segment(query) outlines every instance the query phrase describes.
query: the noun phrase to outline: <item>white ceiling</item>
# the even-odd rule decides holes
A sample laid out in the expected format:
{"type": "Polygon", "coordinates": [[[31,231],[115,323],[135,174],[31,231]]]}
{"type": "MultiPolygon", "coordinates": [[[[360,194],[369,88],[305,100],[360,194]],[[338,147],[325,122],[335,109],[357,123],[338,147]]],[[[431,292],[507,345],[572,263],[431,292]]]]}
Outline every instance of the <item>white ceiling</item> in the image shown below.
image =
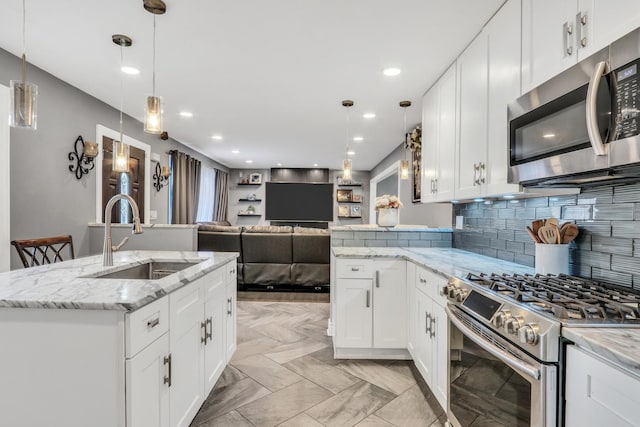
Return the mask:
{"type": "MultiPolygon", "coordinates": [[[[281,163],[286,167],[314,167],[341,168],[346,140],[346,109],[340,105],[343,98],[356,101],[351,111],[351,134],[365,137],[362,142],[352,142],[354,170],[370,170],[402,141],[402,111],[397,102],[407,99],[414,103],[407,111],[408,127],[420,123],[421,96],[478,32],[504,0],[167,0],[167,14],[157,17],[157,93],[164,97],[165,127],[171,137],[232,168],[269,168],[281,163]],[[400,67],[403,72],[395,78],[382,75],[383,68],[400,67]],[[192,111],[193,118],[179,117],[179,111],[192,111]],[[373,120],[361,118],[366,111],[378,115],[373,120]],[[215,133],[224,136],[220,142],[210,138],[215,133]],[[250,166],[244,162],[248,159],[255,161],[250,166]]],[[[152,52],[152,16],[142,8],[142,0],[27,0],[27,55],[30,62],[118,109],[121,77],[119,48],[111,42],[111,34],[122,33],[133,38],[133,46],[124,50],[125,64],[141,69],[139,76],[124,75],[124,112],[142,120],[145,96],[151,92],[152,52]]],[[[0,19],[0,46],[16,55],[21,55],[21,0],[2,0],[0,19]]]]}

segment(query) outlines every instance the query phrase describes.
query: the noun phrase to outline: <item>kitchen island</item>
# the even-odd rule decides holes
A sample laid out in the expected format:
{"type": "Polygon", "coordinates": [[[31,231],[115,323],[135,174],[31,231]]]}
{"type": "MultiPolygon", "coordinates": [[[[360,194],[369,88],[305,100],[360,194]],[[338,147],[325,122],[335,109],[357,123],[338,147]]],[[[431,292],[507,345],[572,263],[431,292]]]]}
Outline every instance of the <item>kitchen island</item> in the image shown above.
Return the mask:
{"type": "Polygon", "coordinates": [[[102,257],[96,256],[0,274],[0,376],[3,380],[0,389],[1,424],[14,427],[42,425],[59,426],[188,426],[234,352],[236,343],[236,253],[132,251],[114,254],[114,267],[102,267],[102,257]]]}

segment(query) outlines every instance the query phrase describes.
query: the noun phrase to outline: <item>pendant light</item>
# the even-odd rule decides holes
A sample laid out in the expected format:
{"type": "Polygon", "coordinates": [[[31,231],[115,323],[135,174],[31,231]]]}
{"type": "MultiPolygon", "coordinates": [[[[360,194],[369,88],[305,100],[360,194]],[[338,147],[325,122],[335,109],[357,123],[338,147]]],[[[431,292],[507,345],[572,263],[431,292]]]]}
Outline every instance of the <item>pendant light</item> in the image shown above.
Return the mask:
{"type": "Polygon", "coordinates": [[[399,106],[403,108],[404,112],[404,118],[403,122],[404,128],[404,139],[403,148],[404,158],[401,162],[400,172],[400,176],[402,180],[408,180],[410,175],[410,171],[409,162],[406,155],[408,147],[408,141],[406,121],[406,108],[411,106],[411,101],[400,101],[399,106]]]}
{"type": "MultiPolygon", "coordinates": [[[[123,142],[123,91],[124,93],[122,73],[120,73],[120,109],[119,132],[120,136],[118,141],[113,141],[112,162],[112,171],[117,172],[129,172],[129,145],[123,142]]],[[[128,47],[132,45],[132,40],[130,37],[123,35],[117,34],[112,36],[112,41],[116,44],[120,46],[120,50],[121,68],[123,64],[123,48],[128,47]]]]}
{"type": "Polygon", "coordinates": [[[144,9],[153,14],[153,60],[152,95],[146,98],[145,114],[144,131],[153,134],[161,134],[163,130],[163,113],[162,98],[156,95],[156,15],[166,13],[166,7],[161,0],[156,0],[152,6],[148,1],[144,3],[144,9]]]}
{"type": "Polygon", "coordinates": [[[20,81],[16,80],[10,80],[10,103],[11,107],[10,116],[10,123],[11,127],[18,127],[37,130],[37,99],[38,89],[37,85],[27,82],[26,71],[26,0],[22,0],[23,9],[22,54],[22,78],[20,81]]]}
{"type": "Polygon", "coordinates": [[[352,177],[352,161],[349,157],[349,130],[350,118],[349,114],[350,110],[349,110],[355,103],[351,100],[343,100],[342,105],[347,108],[346,139],[346,154],[345,159],[343,162],[343,173],[342,180],[350,180],[352,177]]]}

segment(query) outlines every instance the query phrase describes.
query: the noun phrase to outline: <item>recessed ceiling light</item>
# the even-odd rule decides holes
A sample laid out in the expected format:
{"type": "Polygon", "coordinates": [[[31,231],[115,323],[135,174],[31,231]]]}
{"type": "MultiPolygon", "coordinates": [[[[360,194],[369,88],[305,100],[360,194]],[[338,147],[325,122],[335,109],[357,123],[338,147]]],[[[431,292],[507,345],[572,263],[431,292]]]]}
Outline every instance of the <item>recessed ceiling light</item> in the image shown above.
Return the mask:
{"type": "Polygon", "coordinates": [[[349,155],[354,155],[356,154],[355,151],[351,151],[351,150],[346,153],[349,155]]]}
{"type": "Polygon", "coordinates": [[[364,115],[363,113],[363,118],[368,119],[372,119],[376,117],[376,114],[374,113],[365,113],[364,115]]]}
{"type": "Polygon", "coordinates": [[[388,68],[383,70],[383,74],[386,76],[396,76],[400,74],[401,72],[402,71],[398,68],[388,68]]]}
{"type": "Polygon", "coordinates": [[[277,163],[277,166],[281,167],[282,165],[282,163],[277,163]]]}
{"type": "Polygon", "coordinates": [[[314,167],[318,167],[318,164],[316,163],[313,164],[314,167]]]}
{"type": "Polygon", "coordinates": [[[246,163],[250,164],[253,163],[253,160],[245,160],[245,164],[246,163]]]}
{"type": "Polygon", "coordinates": [[[232,153],[234,154],[238,154],[241,152],[238,150],[232,150],[232,153]]]}
{"type": "Polygon", "coordinates": [[[215,140],[221,140],[224,138],[220,135],[213,135],[211,138],[215,140]]]}
{"type": "Polygon", "coordinates": [[[354,138],[353,136],[353,141],[363,141],[364,138],[361,136],[355,136],[354,138]]]}
{"type": "Polygon", "coordinates": [[[179,116],[190,118],[188,117],[193,117],[193,113],[187,111],[183,111],[179,113],[181,115],[179,116]]]}
{"type": "Polygon", "coordinates": [[[556,135],[552,133],[546,133],[548,134],[544,134],[543,137],[546,138],[554,138],[556,135]]]}
{"type": "Polygon", "coordinates": [[[121,71],[127,74],[133,75],[137,75],[140,74],[140,70],[136,68],[128,66],[123,66],[122,68],[121,66],[121,71]]]}

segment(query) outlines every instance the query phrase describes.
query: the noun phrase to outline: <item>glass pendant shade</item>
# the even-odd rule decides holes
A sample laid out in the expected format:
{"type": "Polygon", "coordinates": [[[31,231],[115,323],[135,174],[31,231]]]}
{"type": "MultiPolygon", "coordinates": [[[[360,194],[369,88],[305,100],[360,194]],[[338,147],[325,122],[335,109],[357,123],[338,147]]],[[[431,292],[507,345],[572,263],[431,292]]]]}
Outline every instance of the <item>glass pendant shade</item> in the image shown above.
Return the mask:
{"type": "Polygon", "coordinates": [[[409,161],[407,160],[402,160],[401,162],[400,173],[401,171],[400,176],[402,180],[408,180],[410,175],[409,161]]]}
{"type": "Polygon", "coordinates": [[[158,134],[162,133],[163,129],[162,104],[162,98],[157,96],[148,96],[146,101],[145,118],[144,131],[148,133],[154,134],[158,134]]]}
{"type": "Polygon", "coordinates": [[[10,80],[10,96],[11,100],[10,123],[11,127],[16,127],[32,129],[37,129],[37,99],[38,89],[37,85],[24,81],[10,80]]]}
{"type": "Polygon", "coordinates": [[[348,180],[352,178],[352,163],[351,159],[345,159],[343,163],[343,174],[342,178],[346,180],[348,180]]]}
{"type": "Polygon", "coordinates": [[[97,157],[98,153],[98,144],[94,142],[85,142],[85,143],[83,151],[84,155],[89,158],[93,158],[97,157]]]}
{"type": "Polygon", "coordinates": [[[119,141],[113,141],[113,152],[112,171],[117,172],[129,172],[129,155],[130,147],[126,144],[119,141]]]}

